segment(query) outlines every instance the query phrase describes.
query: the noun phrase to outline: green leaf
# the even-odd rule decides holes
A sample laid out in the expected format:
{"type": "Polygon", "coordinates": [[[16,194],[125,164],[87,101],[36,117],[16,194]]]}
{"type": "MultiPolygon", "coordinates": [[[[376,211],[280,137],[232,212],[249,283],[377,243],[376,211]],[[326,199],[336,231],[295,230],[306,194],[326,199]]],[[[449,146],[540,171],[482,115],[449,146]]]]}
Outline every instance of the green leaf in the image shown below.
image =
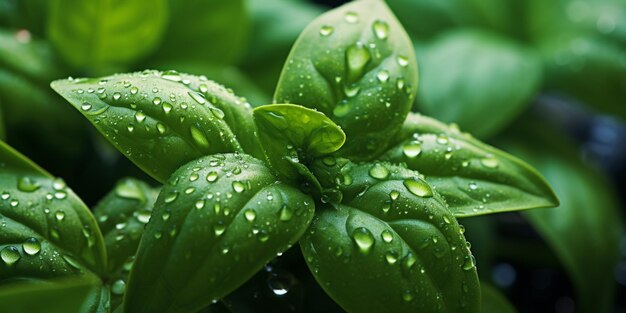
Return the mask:
{"type": "Polygon", "coordinates": [[[171,71],[165,72],[146,71],[134,73],[110,76],[97,79],[79,79],[54,81],[51,86],[92,122],[97,129],[116,147],[149,175],[162,182],[180,166],[203,155],[224,152],[246,151],[255,156],[263,156],[258,140],[254,134],[255,128],[250,105],[223,87],[203,77],[196,77],[171,71]]]}
{"type": "Polygon", "coordinates": [[[397,132],[411,107],[417,86],[417,73],[415,57],[411,42],[401,25],[382,0],[362,0],[349,3],[320,16],[307,27],[294,45],[283,70],[274,97],[276,103],[294,103],[317,109],[333,119],[346,133],[348,141],[339,153],[358,159],[368,159],[385,149],[388,138],[397,132]]]}
{"type": "Polygon", "coordinates": [[[0,140],[4,140],[6,137],[5,132],[5,126],[4,119],[2,111],[2,104],[0,101],[0,140]]]}
{"type": "Polygon", "coordinates": [[[0,289],[0,311],[11,313],[27,313],[36,312],[57,313],[80,312],[109,312],[107,311],[98,311],[95,307],[105,304],[97,297],[93,296],[101,291],[99,280],[91,275],[83,277],[67,278],[35,282],[33,281],[19,282],[3,285],[0,289]]]}
{"type": "Polygon", "coordinates": [[[150,186],[143,182],[132,178],[125,178],[117,183],[114,189],[110,192],[98,203],[94,209],[94,215],[103,234],[108,254],[108,264],[107,273],[113,274],[121,269],[127,262],[133,258],[144,230],[145,225],[149,221],[159,190],[150,186]]]}
{"type": "Polygon", "coordinates": [[[445,30],[467,24],[468,20],[472,19],[470,7],[468,1],[450,0],[388,0],[389,6],[398,17],[409,33],[416,38],[425,39],[430,39],[445,30]]]}
{"type": "Polygon", "coordinates": [[[306,229],[313,215],[314,207],[312,199],[298,190],[278,181],[263,163],[247,155],[235,154],[217,154],[196,160],[182,167],[173,174],[161,191],[141,242],[131,274],[124,305],[125,312],[194,312],[229,293],[242,284],[271,259],[294,244],[306,229]]]}
{"type": "Polygon", "coordinates": [[[104,272],[106,254],[101,233],[91,213],[83,203],[65,184],[61,179],[57,180],[0,140],[0,222],[3,226],[3,230],[0,234],[0,276],[4,282],[11,280],[28,279],[39,279],[93,272],[100,274],[104,272]]]}
{"type": "Polygon", "coordinates": [[[48,5],[49,1],[45,0],[22,0],[18,1],[4,0],[0,0],[0,26],[13,29],[27,30],[29,34],[32,34],[41,37],[45,34],[45,25],[48,9],[48,5]]]}
{"type": "Polygon", "coordinates": [[[517,135],[505,137],[503,141],[510,150],[527,159],[543,173],[561,199],[561,206],[553,210],[536,210],[525,212],[525,216],[557,254],[575,285],[580,303],[577,307],[582,312],[612,312],[615,292],[614,269],[620,259],[619,244],[625,230],[617,198],[606,179],[597,171],[577,158],[579,152],[573,147],[569,145],[567,139],[551,131],[546,125],[536,124],[516,129],[529,136],[525,139],[517,135]]]}
{"type": "Polygon", "coordinates": [[[18,74],[23,77],[39,82],[47,83],[50,80],[61,75],[62,70],[58,65],[54,57],[53,51],[47,42],[31,38],[20,31],[13,32],[0,29],[0,45],[2,48],[0,51],[0,68],[18,74]]]}
{"type": "Polygon", "coordinates": [[[558,200],[551,188],[538,172],[521,160],[507,153],[479,141],[467,133],[463,133],[454,125],[449,126],[425,116],[411,113],[391,147],[380,159],[398,163],[404,163],[411,169],[416,170],[426,176],[428,180],[444,198],[455,216],[462,217],[526,209],[558,206],[558,200]]]}
{"type": "Polygon", "coordinates": [[[515,308],[500,291],[493,287],[481,281],[482,307],[482,312],[487,313],[516,313],[517,311],[515,308]]]}
{"type": "Polygon", "coordinates": [[[344,143],[346,138],[341,128],[321,112],[297,105],[285,104],[273,104],[259,107],[254,110],[254,118],[259,131],[259,135],[272,166],[276,171],[290,180],[294,180],[299,176],[291,165],[291,161],[297,161],[301,159],[305,161],[339,150],[344,143]]]}
{"type": "Polygon", "coordinates": [[[61,0],[50,0],[49,17],[47,27],[49,39],[64,60],[75,67],[91,69],[100,74],[126,68],[131,63],[151,52],[159,42],[167,22],[167,5],[166,0],[145,1],[141,0],[133,0],[113,2],[103,0],[83,1],[61,0]]]}
{"type": "Polygon", "coordinates": [[[231,0],[227,1],[213,0],[189,0],[183,1],[169,0],[170,22],[163,40],[162,44],[154,56],[154,60],[184,60],[197,62],[203,64],[231,64],[235,62],[244,50],[247,38],[249,23],[246,1],[242,0],[231,0]]]}
{"type": "Polygon", "coordinates": [[[419,111],[445,122],[454,122],[479,137],[486,137],[498,132],[517,116],[528,105],[531,98],[537,91],[541,82],[541,62],[531,51],[505,38],[479,31],[458,30],[448,33],[440,38],[427,48],[421,61],[420,73],[422,80],[417,102],[419,111]]]}
{"type": "Polygon", "coordinates": [[[449,211],[443,200],[417,172],[384,163],[356,164],[344,159],[333,159],[327,158],[315,166],[314,170],[324,186],[341,191],[344,199],[336,208],[327,206],[317,213],[310,228],[301,241],[302,250],[309,267],[319,283],[337,303],[350,312],[480,312],[480,288],[473,257],[463,236],[463,230],[449,211]]]}

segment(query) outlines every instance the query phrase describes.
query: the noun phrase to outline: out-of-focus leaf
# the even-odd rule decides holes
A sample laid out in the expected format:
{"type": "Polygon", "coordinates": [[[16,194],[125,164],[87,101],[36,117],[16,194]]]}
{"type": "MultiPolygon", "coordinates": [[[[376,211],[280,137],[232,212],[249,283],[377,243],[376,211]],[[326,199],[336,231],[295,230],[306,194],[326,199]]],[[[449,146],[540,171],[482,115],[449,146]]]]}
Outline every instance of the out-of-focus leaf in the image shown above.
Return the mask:
{"type": "Polygon", "coordinates": [[[131,274],[124,302],[125,312],[195,312],[232,291],[251,277],[278,253],[282,253],[292,246],[306,230],[313,216],[314,206],[311,197],[288,185],[278,181],[264,163],[247,155],[237,154],[215,154],[188,163],[174,172],[159,194],[153,213],[142,238],[131,274]]]}
{"type": "MultiPolygon", "coordinates": [[[[96,0],[83,1],[63,0],[50,0],[49,18],[47,26],[48,38],[65,61],[77,68],[93,70],[96,74],[107,74],[113,71],[123,70],[131,63],[151,52],[160,41],[167,22],[167,0],[132,0],[118,1],[96,0]]],[[[182,21],[177,21],[171,25],[178,24],[182,21]]]]}
{"type": "Polygon", "coordinates": [[[100,283],[98,279],[92,276],[81,276],[83,277],[68,278],[43,281],[33,281],[17,282],[3,285],[0,289],[0,312],[11,313],[68,313],[73,312],[98,313],[109,312],[106,309],[106,301],[103,302],[97,294],[101,292],[100,283]]]}
{"type": "Polygon", "coordinates": [[[619,259],[619,241],[624,232],[623,218],[620,214],[615,195],[606,181],[597,171],[582,162],[577,157],[579,152],[567,143],[567,139],[552,132],[545,124],[523,125],[509,136],[502,139],[503,145],[509,150],[527,160],[541,172],[551,184],[561,200],[561,206],[555,209],[526,211],[524,215],[554,250],[569,273],[577,289],[580,312],[612,312],[615,284],[613,277],[613,271],[619,259]]]}
{"type": "Polygon", "coordinates": [[[91,122],[111,143],[149,175],[162,182],[167,179],[172,172],[185,163],[202,156],[223,152],[243,152],[262,157],[263,153],[257,138],[254,134],[256,128],[253,119],[251,106],[222,86],[203,77],[199,77],[171,72],[144,71],[130,74],[121,74],[95,79],[60,80],[52,83],[52,88],[64,97],[91,122]]]}
{"type": "Polygon", "coordinates": [[[473,258],[463,235],[463,230],[447,208],[444,201],[417,172],[385,163],[366,163],[356,164],[344,159],[326,158],[313,166],[313,170],[324,187],[336,190],[344,194],[340,205],[322,207],[318,211],[310,228],[301,241],[301,247],[309,268],[322,288],[348,312],[480,312],[480,289],[473,258]]]}
{"type": "Polygon", "coordinates": [[[49,0],[0,0],[0,26],[13,29],[20,29],[25,30],[40,37],[44,36],[45,25],[47,14],[49,0]]]}
{"type": "Polygon", "coordinates": [[[37,279],[93,272],[100,274],[104,272],[106,254],[103,239],[97,224],[91,213],[83,203],[65,184],[62,179],[56,179],[0,140],[0,222],[3,226],[0,235],[0,280],[4,282],[22,279],[37,279]]]}
{"type": "Polygon", "coordinates": [[[515,308],[501,292],[495,288],[481,281],[482,307],[482,313],[516,313],[517,311],[515,308]]]}
{"type": "Polygon", "coordinates": [[[396,163],[402,163],[426,176],[428,180],[445,199],[455,216],[463,217],[501,212],[556,206],[559,202],[551,188],[538,172],[521,160],[505,152],[488,145],[461,131],[456,127],[450,126],[420,114],[410,113],[402,129],[390,144],[391,148],[379,158],[396,163]]]}
{"type": "Polygon", "coordinates": [[[454,122],[478,137],[484,137],[492,135],[504,127],[524,109],[540,85],[542,73],[540,60],[529,50],[502,37],[480,31],[457,30],[451,32],[440,38],[425,50],[423,58],[419,60],[421,83],[417,101],[418,110],[445,122],[454,122]]]}
{"type": "Polygon", "coordinates": [[[249,16],[246,1],[242,0],[187,0],[183,1],[177,0],[166,0],[169,5],[170,18],[163,41],[153,58],[156,64],[167,60],[191,61],[201,64],[233,64],[243,52],[246,44],[249,25],[249,16]]]}
{"type": "Polygon", "coordinates": [[[468,1],[458,0],[387,0],[389,6],[410,34],[419,39],[428,39],[433,37],[442,31],[452,28],[467,24],[472,18],[468,1]]]}
{"type": "Polygon", "coordinates": [[[30,34],[24,33],[24,31],[10,31],[0,29],[0,68],[5,71],[12,72],[36,82],[46,83],[53,79],[57,78],[63,71],[58,65],[54,55],[50,47],[47,42],[31,38],[30,34]]]}
{"type": "Polygon", "coordinates": [[[323,14],[306,27],[294,45],[283,69],[274,97],[275,103],[293,103],[320,110],[343,128],[348,140],[338,153],[356,159],[370,159],[385,149],[389,137],[399,130],[413,102],[417,85],[417,68],[413,46],[402,26],[382,0],[364,0],[352,2],[323,14]]]}
{"type": "Polygon", "coordinates": [[[255,83],[260,86],[268,93],[273,93],[285,60],[291,47],[300,33],[310,22],[323,13],[322,8],[314,4],[304,1],[282,0],[249,0],[252,23],[247,52],[243,61],[243,67],[255,83]]]}
{"type": "Polygon", "coordinates": [[[0,140],[5,140],[5,126],[4,119],[2,111],[2,104],[0,100],[0,140]]]}

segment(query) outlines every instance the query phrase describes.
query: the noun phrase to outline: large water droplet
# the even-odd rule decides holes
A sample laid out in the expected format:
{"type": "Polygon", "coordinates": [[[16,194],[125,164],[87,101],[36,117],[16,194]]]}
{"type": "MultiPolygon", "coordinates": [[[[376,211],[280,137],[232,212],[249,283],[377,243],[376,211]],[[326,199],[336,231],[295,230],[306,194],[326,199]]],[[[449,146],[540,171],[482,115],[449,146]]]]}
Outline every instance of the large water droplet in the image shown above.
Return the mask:
{"type": "Polygon", "coordinates": [[[433,192],[430,186],[424,181],[418,178],[417,180],[413,179],[405,180],[403,183],[408,190],[413,194],[417,196],[426,198],[431,197],[433,196],[433,192]]]}
{"type": "Polygon", "coordinates": [[[422,150],[421,143],[417,141],[412,141],[403,145],[403,153],[406,157],[410,158],[414,158],[418,156],[421,152],[422,150]]]}
{"type": "Polygon", "coordinates": [[[279,215],[279,219],[282,221],[287,221],[291,220],[293,215],[293,212],[285,203],[281,208],[278,213],[279,215]]]}
{"type": "Polygon", "coordinates": [[[196,201],[195,206],[196,209],[201,210],[205,205],[205,200],[199,199],[201,200],[196,201]]]}
{"type": "Polygon", "coordinates": [[[162,106],[162,108],[165,114],[166,114],[170,113],[173,108],[173,107],[170,103],[166,102],[164,102],[162,106]]]}
{"type": "Polygon", "coordinates": [[[137,214],[136,218],[137,218],[138,221],[144,224],[148,223],[150,219],[151,215],[151,212],[147,210],[140,210],[137,214]]]}
{"type": "Polygon", "coordinates": [[[384,21],[380,20],[376,20],[372,25],[372,29],[374,33],[377,38],[382,40],[387,39],[389,31],[389,25],[384,21]]]}
{"type": "Polygon", "coordinates": [[[381,234],[381,238],[382,238],[384,242],[391,243],[389,242],[393,241],[393,234],[388,230],[383,230],[381,234]]]}
{"type": "Polygon", "coordinates": [[[256,214],[254,210],[250,209],[246,209],[244,212],[245,219],[249,221],[250,222],[254,221],[256,218],[256,214]]]}
{"type": "Polygon", "coordinates": [[[232,184],[233,190],[238,193],[245,191],[245,186],[242,182],[238,181],[234,181],[232,184]]]}
{"type": "Polygon", "coordinates": [[[88,111],[89,110],[92,108],[92,105],[89,103],[86,102],[81,105],[81,109],[84,111],[88,111]]]}
{"type": "Polygon", "coordinates": [[[55,217],[58,221],[62,221],[65,217],[65,213],[64,212],[59,210],[60,211],[56,211],[55,216],[55,217]]]}
{"type": "Polygon", "coordinates": [[[489,156],[480,160],[481,164],[484,166],[488,168],[497,168],[499,164],[498,160],[494,157],[493,156],[489,156]]]}
{"type": "Polygon", "coordinates": [[[388,177],[390,173],[388,169],[383,165],[379,164],[376,164],[370,168],[369,173],[370,176],[376,179],[382,180],[387,178],[388,177]]]}
{"type": "Polygon", "coordinates": [[[390,74],[387,70],[382,70],[377,73],[377,79],[382,83],[386,82],[389,80],[390,74]]]}
{"type": "Polygon", "coordinates": [[[359,227],[354,230],[352,234],[353,239],[359,249],[363,253],[369,253],[375,241],[373,236],[369,230],[363,227],[359,227]]]}
{"type": "Polygon", "coordinates": [[[215,182],[219,177],[218,173],[214,171],[212,171],[208,173],[206,179],[209,182],[215,182]]]}
{"type": "Polygon", "coordinates": [[[353,24],[358,23],[359,19],[358,15],[356,12],[350,11],[344,15],[344,20],[349,23],[353,24]]]}
{"type": "Polygon", "coordinates": [[[210,145],[209,141],[202,131],[198,128],[195,126],[191,126],[190,129],[190,133],[192,137],[192,138],[196,144],[204,149],[208,149],[210,145]]]}
{"type": "Polygon", "coordinates": [[[16,247],[12,246],[7,246],[0,251],[0,257],[5,264],[9,266],[10,266],[19,261],[21,257],[21,255],[19,251],[16,247]]]}
{"type": "Polygon", "coordinates": [[[327,25],[323,25],[320,29],[321,30],[319,32],[321,36],[327,36],[331,35],[334,31],[334,28],[331,26],[327,25]]]}
{"type": "Polygon", "coordinates": [[[190,92],[192,91],[188,92],[188,95],[192,97],[197,103],[201,104],[205,104],[206,102],[206,100],[203,95],[197,92],[190,92]]]}
{"type": "Polygon", "coordinates": [[[41,249],[41,245],[39,241],[35,238],[31,237],[31,238],[26,239],[22,245],[22,247],[25,253],[29,255],[35,255],[39,253],[41,249]]]}
{"type": "Polygon", "coordinates": [[[346,51],[346,62],[348,66],[348,71],[347,75],[348,83],[351,83],[356,81],[362,77],[365,71],[365,67],[370,62],[371,56],[367,48],[361,43],[356,43],[356,44],[349,46],[346,51]]]}
{"type": "Polygon", "coordinates": [[[116,280],[111,286],[111,292],[115,294],[120,295],[124,294],[126,286],[124,280],[118,279],[120,280],[116,280]]]}
{"type": "Polygon", "coordinates": [[[176,191],[172,191],[167,194],[164,200],[165,203],[171,203],[175,201],[176,200],[178,196],[178,192],[176,191]]]}
{"type": "Polygon", "coordinates": [[[470,270],[474,268],[476,263],[475,259],[473,255],[469,255],[465,256],[463,265],[462,266],[463,270],[470,270]]]}
{"type": "Polygon", "coordinates": [[[135,118],[137,122],[141,123],[146,119],[146,115],[141,111],[137,111],[135,114],[135,118]]]}
{"type": "Polygon", "coordinates": [[[409,62],[409,60],[406,56],[400,55],[397,58],[397,62],[401,67],[405,67],[408,66],[409,62]]]}
{"type": "Polygon", "coordinates": [[[222,235],[225,231],[226,230],[226,226],[224,222],[220,220],[216,222],[216,223],[214,226],[214,233],[216,237],[218,237],[222,235]]]}
{"type": "Polygon", "coordinates": [[[29,177],[24,176],[19,179],[17,184],[18,190],[25,192],[33,192],[39,189],[40,185],[34,180],[29,177]]]}
{"type": "Polygon", "coordinates": [[[133,87],[130,88],[130,93],[134,95],[138,93],[139,89],[138,91],[138,88],[133,86],[133,87]]]}
{"type": "Polygon", "coordinates": [[[396,252],[392,251],[385,253],[385,258],[388,264],[392,265],[396,263],[398,259],[398,256],[396,252]]]}
{"type": "Polygon", "coordinates": [[[153,102],[154,105],[157,105],[161,104],[162,100],[160,97],[155,97],[152,102],[153,102]]]}

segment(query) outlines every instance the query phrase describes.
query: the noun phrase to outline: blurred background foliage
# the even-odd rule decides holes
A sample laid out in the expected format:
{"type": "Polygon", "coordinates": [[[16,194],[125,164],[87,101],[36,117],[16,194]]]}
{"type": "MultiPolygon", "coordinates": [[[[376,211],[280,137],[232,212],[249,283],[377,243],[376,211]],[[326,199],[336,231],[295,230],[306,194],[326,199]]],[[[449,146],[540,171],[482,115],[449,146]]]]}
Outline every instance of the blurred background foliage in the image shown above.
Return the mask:
{"type": "MultiPolygon", "coordinates": [[[[484,282],[485,312],[626,312],[626,299],[614,295],[626,295],[626,238],[624,234],[624,211],[626,172],[626,2],[622,0],[386,0],[413,38],[420,70],[420,87],[414,110],[457,125],[476,136],[523,158],[539,169],[551,183],[562,202],[559,208],[463,219],[484,282]]],[[[153,183],[99,136],[87,122],[48,87],[51,80],[71,76],[95,76],[146,69],[176,70],[206,76],[231,88],[256,106],[269,103],[284,61],[297,36],[311,20],[329,8],[346,1],[325,0],[0,0],[0,137],[51,172],[64,177],[72,188],[91,206],[123,176],[136,176],[153,183]]],[[[298,254],[287,251],[235,292],[211,309],[215,312],[342,312],[315,283],[298,254]]]]}

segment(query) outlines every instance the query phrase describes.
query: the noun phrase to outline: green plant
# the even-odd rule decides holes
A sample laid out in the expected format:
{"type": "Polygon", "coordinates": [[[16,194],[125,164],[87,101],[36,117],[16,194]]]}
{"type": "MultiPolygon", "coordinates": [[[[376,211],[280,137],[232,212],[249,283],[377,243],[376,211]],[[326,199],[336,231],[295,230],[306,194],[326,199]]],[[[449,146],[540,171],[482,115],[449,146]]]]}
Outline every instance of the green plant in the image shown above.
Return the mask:
{"type": "Polygon", "coordinates": [[[481,312],[481,302],[511,310],[495,290],[487,288],[483,298],[474,260],[457,218],[507,211],[556,206],[559,201],[543,178],[523,161],[479,141],[455,127],[410,111],[417,88],[417,66],[410,38],[383,1],[360,0],[331,11],[316,19],[303,31],[287,59],[273,99],[277,103],[253,108],[246,100],[205,77],[170,71],[147,71],[89,79],[55,80],[51,87],[83,114],[115,147],[163,186],[156,189],[134,179],[124,180],[94,208],[93,214],[61,179],[56,179],[2,142],[0,146],[0,210],[4,231],[0,233],[3,280],[50,280],[54,278],[79,276],[85,279],[50,283],[62,286],[47,289],[38,284],[21,283],[21,287],[0,291],[0,308],[16,304],[3,299],[19,297],[42,297],[59,288],[68,288],[62,297],[85,298],[85,302],[56,303],[59,311],[81,309],[88,312],[197,312],[235,290],[271,259],[298,244],[313,275],[328,294],[344,309],[351,312],[481,312]]]}

